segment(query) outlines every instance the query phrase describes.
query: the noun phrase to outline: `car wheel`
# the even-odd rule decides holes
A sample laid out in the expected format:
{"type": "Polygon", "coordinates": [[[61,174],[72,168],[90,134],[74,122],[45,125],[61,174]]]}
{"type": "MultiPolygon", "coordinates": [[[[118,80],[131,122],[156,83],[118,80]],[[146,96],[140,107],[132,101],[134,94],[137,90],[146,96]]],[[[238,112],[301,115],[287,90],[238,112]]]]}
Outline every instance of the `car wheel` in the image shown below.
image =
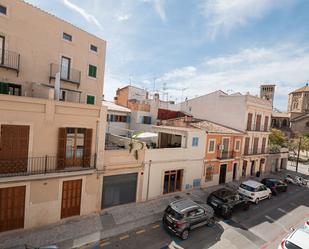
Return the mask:
{"type": "Polygon", "coordinates": [[[210,218],[210,219],[207,224],[207,226],[211,227],[214,226],[215,222],[215,218],[214,217],[210,218]]]}
{"type": "Polygon", "coordinates": [[[255,204],[258,204],[259,202],[259,198],[257,198],[256,197],[255,204]]]}
{"type": "Polygon", "coordinates": [[[271,199],[272,195],[271,192],[268,196],[268,199],[271,199]]]}
{"type": "Polygon", "coordinates": [[[190,230],[186,229],[181,233],[181,239],[184,240],[188,239],[189,235],[189,231],[190,230]]]}

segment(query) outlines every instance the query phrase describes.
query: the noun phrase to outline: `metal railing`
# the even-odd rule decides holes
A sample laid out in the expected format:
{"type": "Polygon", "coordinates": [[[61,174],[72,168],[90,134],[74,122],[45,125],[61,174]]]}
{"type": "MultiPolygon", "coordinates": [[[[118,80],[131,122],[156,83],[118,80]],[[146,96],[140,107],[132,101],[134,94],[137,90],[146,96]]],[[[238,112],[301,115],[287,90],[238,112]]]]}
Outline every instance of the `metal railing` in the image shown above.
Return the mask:
{"type": "Polygon", "coordinates": [[[222,151],[218,150],[217,158],[220,159],[230,159],[235,158],[237,152],[233,150],[231,151],[222,151]]]}
{"type": "Polygon", "coordinates": [[[245,149],[243,154],[246,155],[257,155],[264,154],[268,154],[268,148],[250,148],[246,150],[247,149],[245,149]]]}
{"type": "Polygon", "coordinates": [[[47,156],[47,155],[43,157],[13,158],[15,159],[0,159],[0,177],[17,176],[22,176],[40,174],[67,172],[78,171],[96,168],[96,154],[89,157],[84,157],[71,159],[65,158],[61,158],[54,156],[47,156]]]}
{"type": "Polygon", "coordinates": [[[20,54],[16,52],[7,50],[0,50],[0,67],[16,70],[18,72],[19,72],[20,62],[20,54]]]}
{"type": "Polygon", "coordinates": [[[68,68],[67,67],[66,72],[60,70],[63,70],[59,64],[51,63],[50,66],[50,80],[53,79],[55,79],[56,73],[60,72],[60,78],[61,80],[73,83],[80,84],[81,78],[81,71],[72,68],[68,68]]]}
{"type": "Polygon", "coordinates": [[[254,125],[250,127],[251,128],[246,130],[251,131],[258,131],[265,132],[269,132],[270,128],[271,127],[262,125],[258,126],[255,124],[254,125]]]}

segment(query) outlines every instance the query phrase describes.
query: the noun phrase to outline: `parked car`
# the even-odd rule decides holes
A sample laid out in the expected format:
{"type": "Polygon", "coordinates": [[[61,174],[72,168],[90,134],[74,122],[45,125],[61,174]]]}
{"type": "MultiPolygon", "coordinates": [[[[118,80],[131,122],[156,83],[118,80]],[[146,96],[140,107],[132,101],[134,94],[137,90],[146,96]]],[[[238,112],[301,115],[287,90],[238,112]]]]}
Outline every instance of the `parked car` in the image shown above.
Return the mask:
{"type": "Polygon", "coordinates": [[[291,232],[283,239],[278,247],[278,249],[308,249],[309,247],[309,227],[305,225],[303,225],[298,228],[299,229],[291,229],[291,232]]]}
{"type": "Polygon", "coordinates": [[[280,192],[286,192],[288,187],[286,183],[279,179],[273,178],[265,178],[261,180],[262,185],[263,184],[270,189],[273,195],[277,195],[280,192]]]}
{"type": "Polygon", "coordinates": [[[260,200],[267,199],[267,198],[270,199],[272,195],[271,190],[261,183],[253,180],[249,180],[240,184],[239,188],[238,189],[238,193],[242,196],[243,196],[247,197],[250,201],[256,203],[254,204],[258,204],[260,200]]]}
{"type": "Polygon", "coordinates": [[[213,225],[215,222],[214,215],[214,211],[211,207],[206,204],[199,204],[189,199],[182,199],[173,202],[168,205],[164,213],[163,219],[163,223],[165,226],[167,228],[182,239],[185,240],[189,237],[189,231],[195,228],[205,225],[213,225]]]}
{"type": "Polygon", "coordinates": [[[225,218],[229,218],[231,217],[233,212],[237,210],[248,210],[250,205],[248,198],[241,196],[236,192],[232,190],[225,188],[220,188],[209,195],[207,199],[207,204],[211,206],[215,211],[215,213],[225,218]]]}

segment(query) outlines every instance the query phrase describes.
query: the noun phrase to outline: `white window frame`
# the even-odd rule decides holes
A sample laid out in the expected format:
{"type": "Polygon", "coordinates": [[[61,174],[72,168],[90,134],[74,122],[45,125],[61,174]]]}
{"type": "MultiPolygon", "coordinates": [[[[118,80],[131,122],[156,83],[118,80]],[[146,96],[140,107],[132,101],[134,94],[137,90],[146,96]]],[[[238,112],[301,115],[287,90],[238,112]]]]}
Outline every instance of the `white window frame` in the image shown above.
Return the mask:
{"type": "Polygon", "coordinates": [[[234,149],[236,152],[240,152],[241,146],[241,139],[235,139],[235,144],[234,149]],[[238,141],[239,143],[239,149],[237,149],[236,145],[238,141]]]}
{"type": "Polygon", "coordinates": [[[209,153],[215,153],[216,149],[216,139],[210,139],[208,140],[207,151],[209,153]],[[210,149],[210,142],[213,141],[214,143],[214,150],[212,151],[208,150],[210,149]]]}
{"type": "Polygon", "coordinates": [[[6,14],[0,13],[0,17],[8,18],[9,16],[9,7],[5,5],[0,3],[0,5],[6,8],[6,14]]]}
{"type": "Polygon", "coordinates": [[[192,147],[198,147],[199,141],[199,137],[193,136],[192,139],[192,147]],[[193,141],[196,140],[197,140],[197,144],[195,145],[193,145],[193,141]]]}
{"type": "Polygon", "coordinates": [[[92,43],[89,43],[89,51],[92,53],[97,55],[98,54],[99,48],[98,46],[92,43]],[[93,51],[91,48],[91,46],[95,46],[97,49],[97,51],[93,51]]]}
{"type": "Polygon", "coordinates": [[[73,35],[68,33],[69,32],[63,31],[62,31],[61,35],[61,39],[64,41],[69,42],[67,43],[72,44],[74,40],[73,37],[73,35]],[[64,38],[64,34],[71,36],[71,41],[64,38]]]}

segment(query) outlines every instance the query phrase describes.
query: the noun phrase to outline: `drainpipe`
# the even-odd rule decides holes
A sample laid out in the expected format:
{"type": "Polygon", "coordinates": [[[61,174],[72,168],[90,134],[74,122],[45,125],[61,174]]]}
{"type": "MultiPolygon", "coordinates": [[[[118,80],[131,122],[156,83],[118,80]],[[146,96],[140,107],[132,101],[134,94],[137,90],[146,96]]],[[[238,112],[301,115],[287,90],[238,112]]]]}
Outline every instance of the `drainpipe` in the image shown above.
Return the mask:
{"type": "Polygon", "coordinates": [[[150,172],[152,160],[149,160],[148,167],[148,173],[147,188],[147,192],[146,199],[148,202],[149,190],[150,176],[150,172]]]}
{"type": "Polygon", "coordinates": [[[99,141],[98,132],[99,127],[98,129],[98,127],[100,123],[99,124],[99,120],[97,120],[96,123],[96,134],[95,149],[95,153],[94,164],[95,168],[97,168],[97,164],[98,148],[98,139],[99,141]]]}

